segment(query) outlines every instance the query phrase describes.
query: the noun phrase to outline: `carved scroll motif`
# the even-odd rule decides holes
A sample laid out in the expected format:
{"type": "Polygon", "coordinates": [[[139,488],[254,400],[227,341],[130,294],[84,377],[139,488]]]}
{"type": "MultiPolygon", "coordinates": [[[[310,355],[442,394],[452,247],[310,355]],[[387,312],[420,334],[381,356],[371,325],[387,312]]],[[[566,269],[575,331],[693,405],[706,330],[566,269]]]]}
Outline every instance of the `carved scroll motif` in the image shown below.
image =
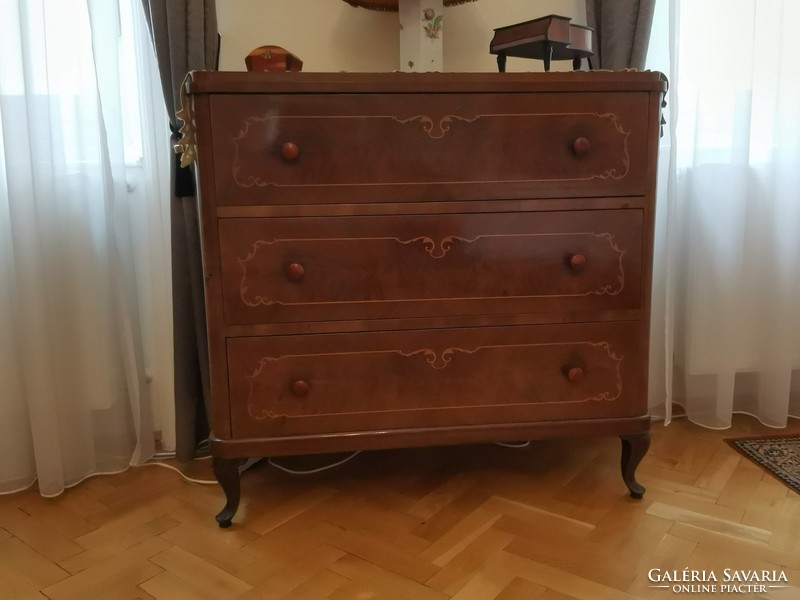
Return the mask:
{"type": "Polygon", "coordinates": [[[181,154],[180,165],[184,168],[196,161],[196,144],[194,122],[194,116],[191,103],[188,98],[187,90],[187,86],[192,77],[192,71],[186,75],[180,87],[180,101],[181,107],[176,113],[176,118],[182,123],[179,131],[181,138],[179,142],[173,145],[173,151],[177,154],[181,154]]]}

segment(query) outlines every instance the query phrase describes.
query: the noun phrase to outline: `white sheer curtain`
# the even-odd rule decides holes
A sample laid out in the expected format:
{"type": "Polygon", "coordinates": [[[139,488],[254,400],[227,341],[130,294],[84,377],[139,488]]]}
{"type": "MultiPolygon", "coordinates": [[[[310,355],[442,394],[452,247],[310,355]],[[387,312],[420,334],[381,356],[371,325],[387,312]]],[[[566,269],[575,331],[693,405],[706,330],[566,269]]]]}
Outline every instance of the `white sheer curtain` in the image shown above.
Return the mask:
{"type": "Polygon", "coordinates": [[[132,0],[0,0],[0,271],[0,493],[21,489],[38,481],[41,494],[51,496],[95,473],[118,471],[146,459],[154,453],[154,428],[170,429],[170,418],[159,407],[171,403],[171,363],[167,236],[166,175],[158,168],[169,163],[155,149],[166,148],[166,116],[153,109],[159,97],[148,93],[152,64],[142,27],[139,3],[132,0]]]}
{"type": "Polygon", "coordinates": [[[800,80],[795,27],[800,21],[800,3],[796,0],[659,0],[648,67],[664,71],[670,77],[669,136],[661,151],[665,167],[659,200],[656,273],[661,277],[663,297],[654,302],[653,338],[655,342],[651,407],[670,421],[673,402],[683,406],[690,420],[716,429],[730,426],[732,412],[750,413],[769,426],[784,427],[788,416],[800,416],[800,80]]]}

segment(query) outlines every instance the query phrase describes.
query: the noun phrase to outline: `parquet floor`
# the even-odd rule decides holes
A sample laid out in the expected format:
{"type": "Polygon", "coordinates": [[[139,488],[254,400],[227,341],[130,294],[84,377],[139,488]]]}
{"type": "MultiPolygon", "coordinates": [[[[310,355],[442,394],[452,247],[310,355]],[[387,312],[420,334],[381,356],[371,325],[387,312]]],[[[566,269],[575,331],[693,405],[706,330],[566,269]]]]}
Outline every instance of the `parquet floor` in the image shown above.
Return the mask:
{"type": "MultiPolygon", "coordinates": [[[[585,600],[677,597],[671,590],[651,588],[646,574],[652,569],[715,571],[721,578],[723,568],[784,571],[789,587],[760,594],[725,594],[729,598],[800,599],[800,497],[729,448],[722,439],[754,432],[774,433],[746,417],[737,417],[735,429],[716,433],[679,420],[668,427],[654,425],[652,449],[639,468],[638,479],[648,490],[643,501],[630,500],[618,473],[619,443],[616,439],[542,441],[523,449],[483,446],[367,452],[337,469],[312,476],[291,476],[262,463],[243,474],[243,505],[229,530],[219,530],[212,518],[223,502],[219,487],[185,482],[174,472],[157,467],[140,467],[119,475],[92,478],[54,499],[44,500],[33,491],[0,497],[0,596],[1,600],[89,598],[181,600],[185,599],[388,600],[585,600]]],[[[800,432],[800,424],[794,420],[789,431],[800,432]]]]}

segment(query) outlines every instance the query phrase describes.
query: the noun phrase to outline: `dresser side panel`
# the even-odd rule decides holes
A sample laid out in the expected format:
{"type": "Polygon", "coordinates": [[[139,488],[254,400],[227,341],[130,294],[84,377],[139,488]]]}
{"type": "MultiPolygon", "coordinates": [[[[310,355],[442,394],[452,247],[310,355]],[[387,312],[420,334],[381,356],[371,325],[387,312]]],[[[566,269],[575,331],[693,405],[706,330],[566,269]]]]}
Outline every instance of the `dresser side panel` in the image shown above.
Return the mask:
{"type": "MultiPolygon", "coordinates": [[[[210,113],[210,97],[205,94],[192,95],[193,115],[197,147],[197,161],[195,165],[197,181],[197,197],[201,239],[209,363],[209,379],[211,398],[211,426],[214,437],[228,440],[231,436],[230,405],[227,374],[228,369],[222,289],[221,265],[217,213],[217,201],[215,190],[213,128],[210,113]]],[[[192,307],[182,307],[183,310],[192,310],[192,307]]]]}

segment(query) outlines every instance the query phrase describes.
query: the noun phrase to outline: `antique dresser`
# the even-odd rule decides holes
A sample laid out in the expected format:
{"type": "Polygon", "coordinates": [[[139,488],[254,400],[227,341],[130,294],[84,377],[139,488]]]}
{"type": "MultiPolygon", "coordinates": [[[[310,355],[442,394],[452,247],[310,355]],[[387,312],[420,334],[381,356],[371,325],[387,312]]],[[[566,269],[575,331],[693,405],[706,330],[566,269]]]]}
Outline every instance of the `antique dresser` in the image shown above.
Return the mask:
{"type": "Polygon", "coordinates": [[[649,445],[646,397],[653,218],[660,112],[666,81],[653,72],[584,72],[532,74],[340,74],[195,72],[187,78],[185,145],[197,158],[213,406],[213,467],[228,499],[216,521],[228,527],[240,501],[238,464],[247,457],[613,434],[622,439],[622,477],[634,498],[644,494],[633,473],[649,445]]]}

